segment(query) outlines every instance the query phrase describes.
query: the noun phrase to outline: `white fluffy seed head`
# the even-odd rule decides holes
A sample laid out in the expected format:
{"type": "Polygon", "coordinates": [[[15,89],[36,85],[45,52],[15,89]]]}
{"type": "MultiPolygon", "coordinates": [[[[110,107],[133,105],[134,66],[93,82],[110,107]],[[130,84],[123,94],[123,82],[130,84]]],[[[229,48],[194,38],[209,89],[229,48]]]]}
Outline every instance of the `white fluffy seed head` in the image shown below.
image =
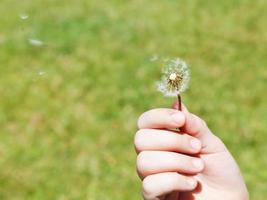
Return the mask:
{"type": "Polygon", "coordinates": [[[187,89],[190,78],[189,68],[188,67],[186,63],[182,60],[178,58],[176,59],[169,59],[164,62],[164,64],[162,74],[163,74],[161,79],[157,84],[157,90],[161,92],[166,96],[176,96],[181,93],[185,91],[187,89]]]}

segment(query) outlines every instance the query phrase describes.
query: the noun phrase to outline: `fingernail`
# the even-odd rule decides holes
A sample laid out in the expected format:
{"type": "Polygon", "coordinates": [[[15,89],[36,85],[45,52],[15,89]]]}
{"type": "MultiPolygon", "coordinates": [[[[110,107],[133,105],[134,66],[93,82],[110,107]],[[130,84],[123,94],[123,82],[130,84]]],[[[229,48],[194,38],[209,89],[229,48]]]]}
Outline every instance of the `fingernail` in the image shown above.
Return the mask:
{"type": "Polygon", "coordinates": [[[190,186],[194,186],[196,184],[196,180],[195,180],[192,178],[187,178],[187,182],[190,186]]]}
{"type": "Polygon", "coordinates": [[[197,169],[202,169],[204,166],[203,161],[200,159],[193,159],[192,162],[193,166],[197,169]]]}
{"type": "Polygon", "coordinates": [[[201,148],[201,142],[197,139],[195,138],[190,140],[190,144],[193,149],[198,150],[201,148]]]}
{"type": "Polygon", "coordinates": [[[181,124],[184,120],[184,116],[181,112],[177,112],[171,115],[173,121],[177,124],[181,124]]]}

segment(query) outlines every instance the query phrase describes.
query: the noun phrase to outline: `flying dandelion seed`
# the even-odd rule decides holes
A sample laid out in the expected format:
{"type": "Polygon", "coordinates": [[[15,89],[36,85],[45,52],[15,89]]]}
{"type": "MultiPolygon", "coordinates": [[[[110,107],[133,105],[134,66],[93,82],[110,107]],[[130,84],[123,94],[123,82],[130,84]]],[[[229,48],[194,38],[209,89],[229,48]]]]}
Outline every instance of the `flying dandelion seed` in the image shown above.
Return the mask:
{"type": "Polygon", "coordinates": [[[47,73],[44,71],[38,71],[38,75],[41,76],[45,75],[47,73]]]}
{"type": "Polygon", "coordinates": [[[187,65],[182,59],[178,58],[174,59],[170,59],[163,61],[164,63],[164,67],[162,73],[161,81],[157,82],[157,90],[161,92],[166,96],[170,97],[174,97],[177,96],[178,98],[179,106],[179,110],[181,110],[181,93],[185,91],[188,87],[189,79],[190,81],[190,76],[189,69],[187,65]]]}
{"type": "Polygon", "coordinates": [[[21,18],[19,19],[26,20],[30,17],[26,14],[21,14],[20,17],[21,18]]]}
{"type": "Polygon", "coordinates": [[[158,60],[159,58],[160,57],[156,54],[155,54],[151,56],[150,61],[153,62],[158,60]]]}
{"type": "Polygon", "coordinates": [[[35,39],[28,39],[28,41],[31,45],[36,46],[42,46],[44,44],[41,40],[35,39]]]}

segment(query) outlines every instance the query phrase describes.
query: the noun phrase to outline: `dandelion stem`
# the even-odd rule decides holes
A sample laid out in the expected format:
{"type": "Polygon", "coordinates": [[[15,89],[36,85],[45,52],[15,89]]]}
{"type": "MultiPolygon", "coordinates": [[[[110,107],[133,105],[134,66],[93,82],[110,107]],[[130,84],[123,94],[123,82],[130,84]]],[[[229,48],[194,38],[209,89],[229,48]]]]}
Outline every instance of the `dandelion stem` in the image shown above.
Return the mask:
{"type": "Polygon", "coordinates": [[[178,110],[181,111],[182,111],[182,104],[181,95],[179,94],[177,95],[178,103],[178,110]]]}

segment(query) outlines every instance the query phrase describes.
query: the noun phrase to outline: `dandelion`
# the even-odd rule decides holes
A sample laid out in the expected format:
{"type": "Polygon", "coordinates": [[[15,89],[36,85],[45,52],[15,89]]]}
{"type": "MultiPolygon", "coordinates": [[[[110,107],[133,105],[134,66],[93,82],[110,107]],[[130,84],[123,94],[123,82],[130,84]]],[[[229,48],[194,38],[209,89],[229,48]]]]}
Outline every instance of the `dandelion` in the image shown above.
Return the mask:
{"type": "Polygon", "coordinates": [[[33,38],[29,39],[28,40],[28,41],[31,45],[36,46],[42,46],[43,44],[43,42],[42,41],[37,39],[31,39],[33,38]]]}
{"type": "Polygon", "coordinates": [[[181,93],[183,92],[187,89],[190,78],[190,75],[189,70],[187,65],[182,59],[178,58],[174,59],[169,59],[164,61],[164,67],[162,73],[163,74],[161,79],[157,84],[157,90],[161,92],[166,96],[171,97],[177,96],[179,105],[178,109],[181,110],[181,93]]]}

